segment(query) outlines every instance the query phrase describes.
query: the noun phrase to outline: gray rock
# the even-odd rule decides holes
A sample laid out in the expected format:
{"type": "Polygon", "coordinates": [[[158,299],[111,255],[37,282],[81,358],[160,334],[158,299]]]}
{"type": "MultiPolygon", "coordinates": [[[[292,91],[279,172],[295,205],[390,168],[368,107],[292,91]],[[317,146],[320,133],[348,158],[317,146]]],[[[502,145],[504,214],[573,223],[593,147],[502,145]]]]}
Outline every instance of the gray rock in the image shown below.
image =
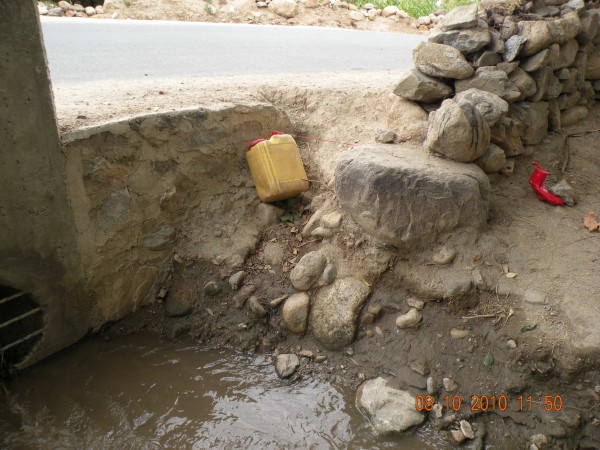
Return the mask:
{"type": "Polygon", "coordinates": [[[508,102],[516,101],[521,95],[521,93],[515,84],[508,79],[508,75],[502,70],[490,67],[482,67],[477,69],[473,77],[463,80],[459,80],[455,82],[455,90],[457,93],[474,88],[493,93],[497,95],[508,102]]]}
{"type": "Polygon", "coordinates": [[[560,110],[557,99],[553,99],[548,101],[549,109],[548,122],[548,126],[550,131],[560,131],[562,127],[561,124],[561,115],[560,110]]]}
{"type": "Polygon", "coordinates": [[[550,46],[553,42],[553,37],[550,31],[547,21],[522,21],[518,23],[519,35],[525,39],[525,42],[520,53],[521,56],[531,56],[541,51],[550,46]]]}
{"type": "Polygon", "coordinates": [[[460,80],[467,78],[473,75],[473,69],[460,51],[447,45],[433,43],[431,42],[422,42],[417,45],[413,52],[414,63],[417,69],[422,72],[433,77],[448,78],[460,80]]]}
{"type": "Polygon", "coordinates": [[[498,53],[490,51],[484,51],[475,62],[476,68],[490,66],[495,66],[502,61],[502,57],[498,53]]]}
{"type": "MultiPolygon", "coordinates": [[[[508,16],[505,17],[500,30],[502,39],[508,41],[512,36],[517,35],[518,31],[518,26],[514,18],[508,16]]],[[[508,51],[508,44],[506,47],[508,51]]]]}
{"type": "Polygon", "coordinates": [[[293,354],[281,354],[277,356],[275,362],[275,370],[279,378],[284,379],[289,377],[294,374],[296,370],[300,365],[300,361],[297,355],[293,354]]]}
{"type": "Polygon", "coordinates": [[[544,304],[546,301],[546,293],[537,290],[531,289],[527,289],[524,294],[524,301],[528,303],[535,304],[544,304]]]}
{"type": "Polygon", "coordinates": [[[470,54],[478,51],[487,46],[490,42],[490,34],[489,30],[480,28],[474,28],[467,30],[457,30],[442,32],[434,35],[429,38],[430,42],[452,46],[464,54],[470,54]]]}
{"type": "Polygon", "coordinates": [[[343,207],[366,232],[390,244],[398,246],[422,245],[434,242],[439,234],[463,226],[482,227],[486,223],[490,189],[489,180],[479,168],[427,156],[421,149],[404,145],[379,145],[356,147],[341,155],[335,171],[335,188],[338,199],[343,207]]]}
{"type": "Polygon", "coordinates": [[[466,439],[466,435],[465,437],[461,430],[452,429],[451,431],[450,429],[450,433],[455,442],[459,444],[463,443],[466,439]]]}
{"type": "Polygon", "coordinates": [[[242,285],[246,277],[246,272],[242,271],[238,271],[229,278],[229,283],[230,287],[234,290],[238,290],[242,285]]]}
{"type": "Polygon", "coordinates": [[[290,273],[290,279],[293,286],[297,289],[303,291],[308,290],[317,283],[323,272],[327,263],[326,259],[320,252],[313,251],[304,255],[290,273]]]}
{"type": "Polygon", "coordinates": [[[467,330],[456,328],[452,328],[450,331],[450,336],[454,339],[463,339],[471,336],[473,334],[468,330],[467,330]]]}
{"type": "Polygon", "coordinates": [[[97,15],[95,14],[97,13],[95,9],[95,8],[91,6],[87,6],[86,8],[85,6],[85,13],[89,16],[97,15]]]}
{"type": "Polygon", "coordinates": [[[443,295],[444,299],[453,300],[459,299],[469,293],[472,287],[472,280],[470,276],[459,274],[448,273],[441,276],[440,279],[443,286],[443,295]]]}
{"type": "Polygon", "coordinates": [[[563,86],[559,79],[553,75],[549,78],[549,84],[543,97],[543,101],[544,100],[556,99],[561,94],[563,86]]]}
{"type": "Polygon", "coordinates": [[[420,425],[425,419],[425,415],[415,410],[415,398],[409,393],[405,391],[394,389],[388,386],[386,381],[382,377],[367,381],[358,388],[356,399],[356,405],[362,414],[366,416],[375,433],[380,434],[397,433],[402,432],[414,426],[420,425]]]}
{"type": "Polygon", "coordinates": [[[567,127],[579,123],[587,117],[589,111],[587,107],[583,106],[577,106],[565,110],[561,112],[561,123],[563,127],[567,127]]]}
{"type": "Polygon", "coordinates": [[[488,148],[487,152],[482,156],[476,160],[475,159],[475,164],[479,166],[486,174],[490,174],[499,172],[506,164],[506,156],[504,150],[495,144],[491,143],[488,148]]]}
{"type": "Polygon", "coordinates": [[[546,137],[548,128],[549,106],[547,102],[538,102],[534,103],[526,102],[522,102],[518,104],[527,114],[527,119],[521,132],[522,142],[528,145],[538,144],[546,137]]]}
{"type": "Polygon", "coordinates": [[[422,300],[414,297],[410,297],[407,301],[407,305],[418,310],[422,310],[425,306],[425,301],[422,300]]]}
{"type": "Polygon", "coordinates": [[[567,78],[562,80],[562,87],[561,94],[571,94],[579,90],[583,83],[583,77],[576,68],[570,69],[561,69],[567,72],[567,78]]]}
{"type": "Polygon", "coordinates": [[[508,341],[507,339],[506,345],[508,349],[513,349],[517,348],[517,344],[515,340],[509,339],[508,341]]]}
{"type": "Polygon", "coordinates": [[[521,94],[516,100],[523,100],[534,95],[537,90],[537,86],[535,80],[526,72],[518,67],[513,70],[509,76],[509,80],[515,84],[521,94]]]}
{"type": "Polygon", "coordinates": [[[61,8],[52,8],[46,11],[48,16],[56,17],[60,17],[64,16],[64,10],[61,8]]]}
{"type": "Polygon", "coordinates": [[[505,43],[501,36],[501,35],[498,31],[491,29],[490,32],[490,43],[487,48],[489,51],[497,53],[501,55],[506,52],[506,48],[505,43]]]}
{"type": "Polygon", "coordinates": [[[477,109],[470,103],[466,101],[461,102],[450,99],[444,101],[438,110],[430,114],[429,127],[424,146],[429,150],[443,155],[453,160],[461,162],[471,162],[484,154],[490,142],[490,131],[489,127],[477,109]]]}
{"type": "Polygon", "coordinates": [[[570,0],[559,8],[563,11],[568,11],[568,10],[577,12],[578,14],[583,12],[585,9],[585,4],[584,0],[570,0]]]}
{"type": "Polygon", "coordinates": [[[293,18],[297,13],[297,3],[293,0],[272,0],[269,4],[268,8],[276,14],[283,17],[288,18],[293,18]]]}
{"type": "Polygon", "coordinates": [[[381,143],[394,143],[397,137],[396,133],[390,130],[377,129],[375,135],[375,141],[381,143]]]}
{"type": "Polygon", "coordinates": [[[172,226],[168,225],[164,225],[158,230],[144,238],[142,242],[142,246],[154,251],[161,251],[166,249],[169,243],[171,243],[175,237],[175,230],[172,226]]]}
{"type": "Polygon", "coordinates": [[[447,98],[453,94],[453,89],[444,83],[421,72],[414,68],[402,72],[400,79],[394,91],[395,94],[404,99],[429,103],[438,101],[447,98]]]}
{"type": "Polygon", "coordinates": [[[236,293],[232,299],[234,306],[238,309],[242,308],[245,302],[256,290],[256,286],[252,284],[249,284],[244,286],[236,293]]]}
{"type": "Polygon", "coordinates": [[[571,12],[563,13],[562,17],[559,19],[547,22],[549,31],[552,37],[552,42],[555,43],[562,44],[571,39],[573,39],[582,31],[580,18],[577,13],[571,12]]]}
{"type": "Polygon", "coordinates": [[[356,331],[358,314],[370,292],[369,288],[361,281],[351,278],[335,280],[332,285],[320,290],[314,301],[310,318],[314,336],[325,348],[332,350],[340,350],[353,342],[356,331]]]}
{"type": "Polygon", "coordinates": [[[560,46],[559,53],[553,64],[553,69],[555,70],[572,66],[575,61],[579,48],[579,44],[577,40],[571,39],[560,46]]]}
{"type": "Polygon", "coordinates": [[[457,254],[457,252],[455,249],[446,247],[444,246],[433,258],[433,262],[437,265],[447,265],[453,262],[457,254]]]}
{"type": "Polygon", "coordinates": [[[85,10],[85,8],[80,4],[78,3],[74,3],[72,9],[79,12],[84,12],[85,10]]]}
{"type": "Polygon", "coordinates": [[[454,391],[459,388],[458,387],[457,383],[455,382],[451,379],[446,377],[447,378],[443,378],[442,382],[445,390],[448,392],[450,392],[454,391]]]}
{"type": "Polygon", "coordinates": [[[557,103],[561,111],[567,109],[571,108],[577,105],[581,97],[581,92],[577,91],[572,94],[568,94],[560,95],[557,100],[557,103]]]}
{"type": "Polygon", "coordinates": [[[536,93],[528,99],[532,102],[537,102],[541,100],[545,95],[553,75],[553,70],[549,67],[544,67],[538,71],[533,73],[532,75],[536,83],[536,93]]]}
{"type": "Polygon", "coordinates": [[[328,239],[332,237],[334,233],[333,232],[330,228],[322,227],[317,227],[311,232],[311,236],[316,237],[322,239],[328,239]]]}
{"type": "Polygon", "coordinates": [[[581,16],[581,24],[582,32],[576,37],[581,44],[585,44],[593,41],[597,34],[599,28],[600,22],[599,20],[600,16],[595,10],[594,12],[587,12],[581,16]]]}
{"type": "Polygon", "coordinates": [[[338,228],[341,224],[342,218],[342,214],[336,211],[325,214],[321,219],[321,223],[324,227],[331,228],[338,228]]]}
{"type": "Polygon", "coordinates": [[[165,303],[165,311],[167,316],[172,317],[179,317],[188,315],[192,312],[193,308],[192,302],[189,298],[185,297],[169,297],[165,303]]]}
{"type": "Polygon", "coordinates": [[[475,27],[478,25],[477,9],[478,7],[476,3],[471,5],[457,7],[451,10],[441,21],[441,29],[445,31],[460,29],[467,29],[475,27]]]}
{"type": "Polygon", "coordinates": [[[282,310],[282,316],[286,326],[291,332],[299,334],[306,332],[309,311],[310,303],[310,298],[307,293],[302,293],[294,294],[287,299],[282,310]]]}
{"type": "Polygon", "coordinates": [[[404,329],[417,327],[420,323],[422,321],[423,317],[416,308],[412,308],[408,313],[401,315],[396,318],[396,326],[400,329],[404,329]]]}
{"type": "Polygon", "coordinates": [[[524,70],[528,72],[533,72],[539,70],[545,66],[549,64],[550,49],[546,49],[532,56],[526,58],[521,61],[520,67],[524,70]]]}
{"type": "Polygon", "coordinates": [[[464,103],[468,103],[475,107],[490,127],[494,126],[498,121],[508,113],[508,103],[497,95],[493,93],[474,88],[460,92],[455,96],[454,100],[460,104],[464,103]]]}
{"type": "Polygon", "coordinates": [[[559,197],[564,201],[566,205],[570,206],[574,206],[578,203],[578,199],[576,195],[575,190],[569,185],[567,181],[563,179],[561,181],[549,188],[551,192],[555,195],[559,197]]]}
{"type": "Polygon", "coordinates": [[[251,296],[248,300],[248,307],[250,311],[255,316],[261,318],[266,316],[267,312],[257,296],[251,296]]]}
{"type": "Polygon", "coordinates": [[[355,22],[362,21],[365,17],[365,16],[362,12],[358,11],[350,11],[349,16],[350,19],[355,22]]]}
{"type": "Polygon", "coordinates": [[[524,148],[521,139],[518,127],[510,125],[508,128],[498,123],[492,130],[492,142],[504,150],[506,157],[510,157],[520,155],[524,153],[524,148]]]}
{"type": "Polygon", "coordinates": [[[208,296],[215,296],[219,294],[222,290],[222,285],[219,283],[215,281],[210,281],[205,284],[204,289],[204,294],[208,296]]]}
{"type": "Polygon", "coordinates": [[[515,60],[520,53],[526,41],[525,37],[518,35],[514,35],[507,40],[505,44],[505,51],[503,55],[503,59],[507,62],[511,62],[515,60]]]}
{"type": "Polygon", "coordinates": [[[587,56],[587,62],[585,70],[585,80],[596,80],[600,79],[600,48],[596,48],[591,52],[587,56]]]}
{"type": "Polygon", "coordinates": [[[461,420],[459,424],[460,425],[460,429],[464,436],[468,439],[473,439],[475,438],[475,434],[470,424],[465,420],[461,420]]]}
{"type": "Polygon", "coordinates": [[[70,10],[73,8],[71,4],[69,2],[62,0],[58,2],[58,7],[59,7],[65,11],[70,10]]]}
{"type": "Polygon", "coordinates": [[[334,282],[337,276],[337,269],[335,265],[336,264],[329,263],[325,268],[321,277],[320,282],[321,285],[328,285],[334,282]]]}
{"type": "MultiPolygon", "coordinates": [[[[430,368],[426,360],[422,358],[417,358],[409,363],[409,366],[412,371],[422,376],[427,376],[430,372],[430,368]]],[[[426,383],[425,386],[426,388],[426,383]]]]}

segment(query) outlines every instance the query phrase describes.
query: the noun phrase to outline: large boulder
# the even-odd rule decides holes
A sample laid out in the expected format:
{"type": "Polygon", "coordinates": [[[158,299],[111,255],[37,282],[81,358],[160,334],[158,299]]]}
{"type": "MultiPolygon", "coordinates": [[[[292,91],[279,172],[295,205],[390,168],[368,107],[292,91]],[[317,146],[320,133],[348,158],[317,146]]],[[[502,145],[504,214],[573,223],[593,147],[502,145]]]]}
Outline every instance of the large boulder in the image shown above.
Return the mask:
{"type": "Polygon", "coordinates": [[[314,336],[325,348],[332,350],[340,350],[353,342],[356,332],[358,315],[370,292],[369,287],[361,281],[353,278],[344,278],[336,281],[330,286],[319,291],[314,302],[311,313],[311,323],[314,336]]]}
{"type": "Polygon", "coordinates": [[[396,145],[372,144],[353,148],[342,155],[337,164],[335,174],[335,190],[341,205],[365,231],[387,243],[400,247],[421,246],[434,243],[440,234],[451,231],[458,227],[484,228],[487,218],[490,189],[489,180],[479,168],[470,164],[463,164],[430,156],[420,147],[403,144],[396,145]]]}
{"type": "Polygon", "coordinates": [[[476,52],[487,46],[490,42],[490,34],[489,30],[481,28],[473,28],[475,29],[463,30],[457,30],[442,32],[434,35],[429,38],[430,42],[452,46],[464,54],[468,54],[476,52]]]}
{"type": "Polygon", "coordinates": [[[400,433],[414,426],[420,425],[425,419],[424,415],[416,410],[415,405],[415,399],[409,392],[392,388],[387,385],[387,381],[381,377],[364,382],[359,388],[356,397],[356,407],[365,415],[376,434],[400,433]]]}
{"type": "Polygon", "coordinates": [[[490,127],[494,125],[503,117],[508,113],[509,106],[507,102],[495,94],[477,89],[470,89],[461,92],[455,96],[454,100],[460,104],[463,103],[468,103],[475,107],[490,127]]]}
{"type": "Polygon", "coordinates": [[[446,14],[441,23],[441,29],[445,31],[460,29],[467,29],[475,27],[478,23],[477,10],[477,4],[475,3],[471,5],[456,7],[446,14]]]}
{"type": "Polygon", "coordinates": [[[505,71],[491,67],[482,67],[478,69],[473,77],[455,82],[455,92],[459,92],[474,88],[490,92],[499,96],[508,102],[513,102],[521,96],[521,93],[515,84],[509,80],[508,76],[505,71]]]}
{"type": "Polygon", "coordinates": [[[413,51],[413,57],[416,68],[422,72],[433,77],[448,78],[460,80],[467,78],[473,75],[474,70],[460,51],[450,46],[431,42],[420,42],[413,51]]]}
{"type": "Polygon", "coordinates": [[[271,10],[276,14],[283,17],[288,18],[293,18],[297,13],[297,3],[293,0],[272,0],[268,6],[270,10],[271,10]]]}
{"type": "Polygon", "coordinates": [[[413,69],[406,70],[401,73],[399,82],[394,90],[395,94],[404,99],[429,103],[439,101],[449,97],[453,94],[453,89],[448,85],[413,68],[413,69]]]}
{"type": "Polygon", "coordinates": [[[444,101],[439,109],[430,114],[428,131],[424,146],[429,150],[443,155],[453,160],[461,162],[471,162],[484,154],[490,142],[490,130],[488,125],[477,109],[469,102],[465,101],[463,96],[463,101],[451,99],[444,101]]]}

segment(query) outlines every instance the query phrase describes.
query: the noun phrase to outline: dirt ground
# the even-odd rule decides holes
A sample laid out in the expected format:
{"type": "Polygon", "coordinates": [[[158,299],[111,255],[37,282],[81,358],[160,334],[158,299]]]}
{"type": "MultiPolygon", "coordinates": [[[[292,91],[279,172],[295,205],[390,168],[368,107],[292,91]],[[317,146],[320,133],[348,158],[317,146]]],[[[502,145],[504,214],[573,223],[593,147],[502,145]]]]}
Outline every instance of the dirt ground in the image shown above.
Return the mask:
{"type": "Polygon", "coordinates": [[[361,30],[398,32],[405,33],[420,33],[415,25],[416,21],[410,18],[384,18],[380,16],[372,20],[366,19],[356,22],[349,18],[350,9],[328,2],[322,2],[317,8],[305,8],[305,2],[299,2],[297,16],[287,19],[276,14],[267,8],[257,8],[255,0],[130,0],[110,0],[105,2],[105,13],[92,17],[92,20],[105,18],[151,20],[170,20],[200,22],[227,23],[241,23],[304,26],[316,26],[342,28],[353,28],[361,30]]]}
{"type": "MultiPolygon", "coordinates": [[[[380,305],[384,311],[375,323],[361,325],[355,344],[344,352],[334,353],[323,350],[310,336],[296,336],[286,331],[277,307],[268,307],[267,318],[255,318],[247,308],[238,309],[231,306],[232,291],[216,268],[204,261],[176,262],[167,288],[169,297],[195,292],[195,313],[184,319],[165,318],[161,300],[108,329],[107,336],[150,329],[173,338],[185,332],[210,345],[227,345],[242,351],[297,352],[301,349],[328,356],[325,364],[303,357],[301,376],[317,376],[356,388],[362,380],[382,375],[392,376],[397,385],[422,395],[427,376],[432,376],[439,386],[443,377],[452,378],[459,386],[456,393],[467,406],[472,395],[506,396],[510,407],[505,411],[449,411],[437,422],[442,434],[464,416],[487,429],[486,442],[497,448],[525,448],[532,435],[542,433],[552,440],[549,448],[571,448],[600,441],[600,326],[600,279],[597,275],[600,233],[588,233],[582,226],[583,217],[590,211],[600,212],[597,182],[600,177],[600,164],[596,142],[600,131],[600,107],[595,107],[586,121],[548,139],[517,159],[517,170],[512,177],[491,177],[494,198],[487,230],[480,235],[458,232],[445,237],[438,245],[413,253],[397,252],[394,266],[379,278],[371,280],[372,292],[367,305],[380,305]],[[527,184],[535,159],[551,171],[549,184],[564,177],[575,189],[580,201],[575,207],[553,207],[538,201],[527,184]],[[432,287],[441,275],[470,276],[476,269],[485,281],[472,295],[455,302],[440,301],[432,287]],[[425,301],[422,326],[409,332],[396,329],[395,316],[408,310],[406,300],[414,295],[425,301]],[[442,244],[457,249],[458,255],[451,266],[438,267],[430,262],[442,244]],[[215,280],[223,282],[224,291],[213,299],[202,295],[204,284],[215,280]],[[562,411],[546,411],[542,408],[544,395],[562,396],[562,411]],[[532,395],[532,404],[519,412],[519,397],[532,395]],[[458,340],[449,336],[452,328],[464,330],[467,336],[458,340]],[[530,303],[531,292],[544,295],[544,303],[530,303]],[[488,354],[493,355],[493,366],[485,363],[488,354]],[[507,340],[514,340],[517,348],[508,348],[507,340]],[[409,367],[419,367],[424,376],[409,367]],[[506,272],[518,274],[509,279],[506,272]]],[[[253,77],[165,81],[55,88],[55,99],[61,132],[130,115],[221,103],[268,102],[284,110],[292,120],[313,183],[310,194],[300,201],[280,203],[296,219],[266,228],[256,251],[243,266],[261,299],[268,300],[292,293],[287,270],[305,253],[318,248],[321,243],[297,240],[298,231],[315,211],[311,201],[318,193],[332,199],[331,168],[337,154],[353,145],[372,142],[377,128],[396,129],[403,127],[399,100],[390,94],[398,74],[391,73],[331,74],[269,77],[257,80],[253,77]],[[287,247],[286,266],[271,268],[262,259],[263,246],[273,238],[287,247]]],[[[354,227],[343,228],[333,242],[348,255],[355,250],[347,243],[361,240],[354,227]]]]}

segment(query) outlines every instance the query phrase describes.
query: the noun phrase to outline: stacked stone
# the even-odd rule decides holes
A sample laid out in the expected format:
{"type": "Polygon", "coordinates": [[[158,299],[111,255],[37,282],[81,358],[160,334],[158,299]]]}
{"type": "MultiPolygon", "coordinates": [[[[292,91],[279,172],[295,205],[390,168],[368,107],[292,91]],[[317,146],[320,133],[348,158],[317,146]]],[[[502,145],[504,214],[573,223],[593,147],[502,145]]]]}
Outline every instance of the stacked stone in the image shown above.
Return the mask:
{"type": "Polygon", "coordinates": [[[104,14],[104,8],[102,4],[98,4],[97,6],[89,6],[85,7],[78,3],[72,4],[64,0],[58,1],[57,8],[48,9],[45,5],[38,3],[38,11],[40,15],[44,15],[60,17],[64,16],[67,17],[78,17],[85,18],[93,16],[97,14],[104,14]]]}
{"type": "Polygon", "coordinates": [[[415,68],[404,72],[394,92],[402,98],[421,103],[430,112],[426,148],[456,161],[477,163],[486,173],[513,173],[514,157],[524,153],[524,146],[539,144],[548,133],[577,123],[586,118],[600,88],[600,9],[592,9],[582,0],[537,0],[527,4],[529,12],[517,19],[512,15],[504,15],[505,10],[493,6],[507,2],[486,1],[491,6],[479,15],[476,4],[457,8],[448,13],[433,36],[416,47],[413,54],[415,68]]]}

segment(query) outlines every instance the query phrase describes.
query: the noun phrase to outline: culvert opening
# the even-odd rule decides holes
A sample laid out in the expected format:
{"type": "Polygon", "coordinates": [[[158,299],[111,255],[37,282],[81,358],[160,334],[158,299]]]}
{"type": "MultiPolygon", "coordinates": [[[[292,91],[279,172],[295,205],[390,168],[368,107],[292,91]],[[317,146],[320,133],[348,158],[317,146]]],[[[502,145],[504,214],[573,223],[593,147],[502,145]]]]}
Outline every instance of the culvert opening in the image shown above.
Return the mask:
{"type": "Polygon", "coordinates": [[[19,290],[5,285],[0,285],[0,376],[4,377],[13,372],[14,366],[24,360],[42,336],[44,329],[44,313],[42,308],[31,294],[19,290]]]}

